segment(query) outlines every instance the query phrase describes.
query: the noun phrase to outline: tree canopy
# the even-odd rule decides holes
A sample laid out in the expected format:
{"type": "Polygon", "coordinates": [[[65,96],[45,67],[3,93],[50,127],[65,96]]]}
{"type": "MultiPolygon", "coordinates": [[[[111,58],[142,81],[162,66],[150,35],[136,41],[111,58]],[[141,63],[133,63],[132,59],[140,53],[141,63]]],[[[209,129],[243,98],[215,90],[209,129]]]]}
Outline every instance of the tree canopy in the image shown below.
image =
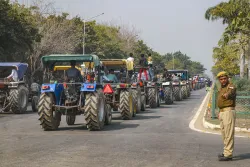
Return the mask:
{"type": "MultiPolygon", "coordinates": [[[[242,77],[244,76],[245,56],[248,52],[250,45],[250,0],[230,0],[227,2],[222,2],[217,5],[212,7],[207,10],[205,14],[205,18],[209,20],[215,20],[222,19],[222,23],[227,25],[221,39],[218,43],[218,47],[215,48],[213,57],[215,61],[215,66],[213,67],[213,71],[226,70],[233,75],[237,74],[240,72],[242,77]],[[240,64],[240,69],[239,67],[240,64]]],[[[248,55],[248,59],[250,60],[250,55],[248,55]]],[[[250,67],[250,63],[248,63],[249,68],[250,67]]]]}
{"type": "MultiPolygon", "coordinates": [[[[44,1],[40,0],[36,0],[32,7],[28,8],[16,2],[11,2],[8,0],[0,0],[0,59],[3,61],[19,61],[28,62],[30,65],[31,76],[36,76],[42,78],[37,74],[41,71],[42,67],[40,60],[41,56],[52,54],[81,54],[83,49],[83,20],[78,16],[71,18],[69,18],[67,13],[56,14],[52,4],[44,4],[44,1]]],[[[183,53],[179,52],[162,55],[150,48],[143,40],[138,38],[138,31],[125,25],[103,24],[99,24],[94,21],[86,22],[85,53],[91,54],[95,54],[102,58],[127,58],[130,52],[134,54],[137,63],[141,54],[152,55],[157,72],[162,72],[165,67],[172,70],[173,56],[175,57],[174,66],[178,69],[188,69],[193,74],[203,73],[206,69],[198,62],[192,61],[190,57],[183,53]]]]}

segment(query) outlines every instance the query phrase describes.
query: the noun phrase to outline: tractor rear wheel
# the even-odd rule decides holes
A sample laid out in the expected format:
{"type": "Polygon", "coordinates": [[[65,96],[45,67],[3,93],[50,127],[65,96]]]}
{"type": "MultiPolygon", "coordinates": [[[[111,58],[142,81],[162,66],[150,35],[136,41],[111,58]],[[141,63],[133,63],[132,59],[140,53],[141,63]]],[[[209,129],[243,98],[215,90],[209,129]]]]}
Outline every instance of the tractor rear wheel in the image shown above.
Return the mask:
{"type": "Polygon", "coordinates": [[[86,94],[85,106],[85,110],[84,114],[86,122],[87,127],[90,131],[95,130],[99,130],[103,129],[104,125],[105,117],[105,102],[104,95],[101,89],[97,89],[96,92],[93,92],[86,94]]]}
{"type": "Polygon", "coordinates": [[[161,103],[159,91],[157,91],[157,107],[160,107],[161,103]]]}
{"type": "Polygon", "coordinates": [[[32,99],[32,103],[31,101],[32,105],[32,111],[34,112],[38,112],[38,105],[39,97],[37,96],[33,96],[32,99]]]}
{"type": "Polygon", "coordinates": [[[132,89],[133,99],[133,100],[135,104],[136,109],[136,113],[139,113],[141,110],[141,91],[138,87],[137,89],[132,89]]]}
{"type": "Polygon", "coordinates": [[[132,117],[134,114],[133,96],[131,91],[125,90],[121,90],[120,93],[120,98],[119,109],[121,113],[122,117],[122,119],[127,120],[132,119],[132,117]]]}
{"type": "Polygon", "coordinates": [[[158,100],[157,102],[158,96],[157,92],[155,88],[148,88],[148,96],[149,104],[150,108],[156,108],[157,106],[158,100]]]}
{"type": "Polygon", "coordinates": [[[181,89],[182,94],[182,98],[185,99],[187,98],[187,87],[186,86],[182,86],[181,89]]]}
{"type": "Polygon", "coordinates": [[[141,99],[141,111],[145,111],[146,109],[146,99],[145,94],[142,94],[141,99]]]}
{"type": "Polygon", "coordinates": [[[67,125],[74,125],[75,123],[76,116],[74,115],[66,115],[66,119],[67,125]]]}
{"type": "Polygon", "coordinates": [[[182,99],[181,90],[179,86],[175,86],[174,89],[174,96],[176,101],[181,101],[182,99]]]}
{"type": "Polygon", "coordinates": [[[21,85],[16,89],[11,89],[9,93],[9,99],[11,113],[12,112],[16,114],[21,114],[26,112],[28,103],[28,91],[26,87],[22,85],[21,85]]]}
{"type": "Polygon", "coordinates": [[[50,130],[54,130],[58,129],[58,128],[60,124],[61,118],[61,114],[55,111],[54,112],[52,107],[55,102],[55,100],[53,94],[49,93],[48,94],[44,93],[40,96],[40,97],[38,105],[38,111],[39,119],[41,123],[40,124],[45,131],[50,130]]]}
{"type": "Polygon", "coordinates": [[[112,121],[112,109],[110,105],[108,104],[106,104],[105,107],[106,112],[104,113],[106,113],[105,118],[105,125],[110,125],[112,121]]]}
{"type": "Polygon", "coordinates": [[[172,87],[165,87],[164,90],[164,98],[165,104],[173,104],[173,92],[171,88],[172,87]]]}
{"type": "Polygon", "coordinates": [[[191,90],[189,84],[187,87],[187,97],[190,97],[191,93],[191,90]]]}

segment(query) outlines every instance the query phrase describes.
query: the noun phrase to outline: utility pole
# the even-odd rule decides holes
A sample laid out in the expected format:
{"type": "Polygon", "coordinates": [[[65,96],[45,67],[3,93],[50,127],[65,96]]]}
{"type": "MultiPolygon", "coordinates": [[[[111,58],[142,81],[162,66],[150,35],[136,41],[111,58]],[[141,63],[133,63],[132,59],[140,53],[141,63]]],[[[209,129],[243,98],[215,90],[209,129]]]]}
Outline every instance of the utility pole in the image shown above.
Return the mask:
{"type": "Polygon", "coordinates": [[[173,56],[173,71],[175,67],[174,59],[175,61],[174,53],[173,56]]]}

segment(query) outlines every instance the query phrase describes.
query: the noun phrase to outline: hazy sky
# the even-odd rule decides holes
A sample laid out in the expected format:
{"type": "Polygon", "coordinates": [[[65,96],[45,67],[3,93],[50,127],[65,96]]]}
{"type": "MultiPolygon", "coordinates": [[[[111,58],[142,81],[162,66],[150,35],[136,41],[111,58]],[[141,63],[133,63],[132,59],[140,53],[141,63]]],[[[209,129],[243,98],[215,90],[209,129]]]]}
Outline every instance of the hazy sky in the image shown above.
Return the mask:
{"type": "Polygon", "coordinates": [[[96,18],[97,22],[110,21],[118,23],[133,25],[140,31],[140,38],[144,40],[148,45],[156,51],[162,54],[169,52],[180,51],[186,54],[192,58],[192,60],[199,61],[205,65],[209,73],[213,63],[212,58],[212,50],[214,46],[216,46],[218,41],[223,33],[224,27],[220,22],[210,22],[204,19],[204,15],[207,8],[217,4],[223,0],[54,0],[56,3],[56,7],[58,11],[65,11],[69,12],[71,16],[78,15],[86,19],[104,12],[103,16],[96,18]]]}

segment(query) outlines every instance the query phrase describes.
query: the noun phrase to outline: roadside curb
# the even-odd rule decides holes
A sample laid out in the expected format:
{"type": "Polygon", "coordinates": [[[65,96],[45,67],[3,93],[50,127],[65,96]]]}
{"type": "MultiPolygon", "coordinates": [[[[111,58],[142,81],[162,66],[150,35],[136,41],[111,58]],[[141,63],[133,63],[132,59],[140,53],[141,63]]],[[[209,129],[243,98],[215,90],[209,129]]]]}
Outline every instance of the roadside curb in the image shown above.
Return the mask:
{"type": "MultiPolygon", "coordinates": [[[[203,117],[203,127],[207,129],[218,130],[220,130],[220,125],[216,125],[208,122],[205,120],[206,112],[205,110],[203,117]]],[[[235,131],[238,132],[245,132],[250,133],[250,129],[245,128],[235,127],[235,131]]]]}

